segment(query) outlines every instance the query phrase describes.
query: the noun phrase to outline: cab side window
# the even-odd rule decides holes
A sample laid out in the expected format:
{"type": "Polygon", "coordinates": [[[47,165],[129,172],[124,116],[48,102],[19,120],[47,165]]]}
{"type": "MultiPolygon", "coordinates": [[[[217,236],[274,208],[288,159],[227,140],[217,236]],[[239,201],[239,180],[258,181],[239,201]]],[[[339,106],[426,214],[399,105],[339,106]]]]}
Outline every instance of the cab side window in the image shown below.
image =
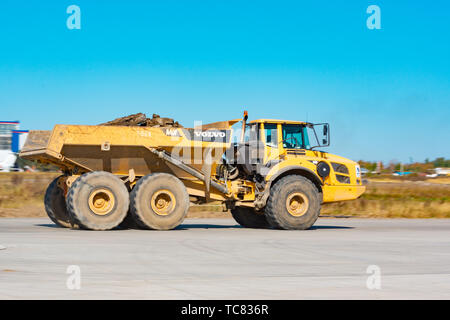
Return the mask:
{"type": "Polygon", "coordinates": [[[271,146],[269,147],[277,148],[278,146],[277,127],[277,125],[275,124],[264,124],[265,137],[266,145],[271,146]]]}

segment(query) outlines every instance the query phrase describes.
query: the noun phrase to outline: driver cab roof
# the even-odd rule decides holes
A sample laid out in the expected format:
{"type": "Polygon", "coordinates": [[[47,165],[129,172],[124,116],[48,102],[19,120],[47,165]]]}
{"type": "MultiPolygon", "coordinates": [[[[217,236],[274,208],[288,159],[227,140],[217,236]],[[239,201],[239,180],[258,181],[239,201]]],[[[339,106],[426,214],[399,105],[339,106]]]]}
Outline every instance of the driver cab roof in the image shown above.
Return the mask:
{"type": "Polygon", "coordinates": [[[297,124],[302,125],[309,124],[311,123],[300,121],[284,120],[272,119],[259,119],[255,120],[249,121],[249,123],[270,123],[279,124],[277,123],[284,124],[297,124]]]}

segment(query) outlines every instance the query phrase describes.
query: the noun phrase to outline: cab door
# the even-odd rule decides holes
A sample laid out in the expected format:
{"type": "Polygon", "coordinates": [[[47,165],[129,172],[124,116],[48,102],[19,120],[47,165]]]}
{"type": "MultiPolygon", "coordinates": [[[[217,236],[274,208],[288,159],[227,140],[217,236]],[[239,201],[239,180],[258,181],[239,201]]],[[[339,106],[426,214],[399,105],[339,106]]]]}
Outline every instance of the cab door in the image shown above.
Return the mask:
{"type": "Polygon", "coordinates": [[[300,124],[281,124],[281,146],[286,155],[297,156],[302,156],[306,155],[305,145],[307,144],[307,137],[304,133],[305,127],[300,124]]]}

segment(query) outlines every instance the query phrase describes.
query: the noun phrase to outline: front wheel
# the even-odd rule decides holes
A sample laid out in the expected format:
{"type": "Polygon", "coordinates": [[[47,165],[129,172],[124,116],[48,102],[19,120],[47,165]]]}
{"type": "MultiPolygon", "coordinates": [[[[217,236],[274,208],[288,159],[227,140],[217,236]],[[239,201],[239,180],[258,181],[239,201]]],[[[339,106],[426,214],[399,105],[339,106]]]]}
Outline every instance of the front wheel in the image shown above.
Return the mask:
{"type": "Polygon", "coordinates": [[[273,185],[270,191],[270,195],[266,205],[265,214],[270,225],[275,228],[282,229],[289,229],[302,230],[309,229],[316,221],[320,213],[320,196],[316,186],[308,179],[302,176],[296,175],[290,175],[282,178],[273,185]]]}

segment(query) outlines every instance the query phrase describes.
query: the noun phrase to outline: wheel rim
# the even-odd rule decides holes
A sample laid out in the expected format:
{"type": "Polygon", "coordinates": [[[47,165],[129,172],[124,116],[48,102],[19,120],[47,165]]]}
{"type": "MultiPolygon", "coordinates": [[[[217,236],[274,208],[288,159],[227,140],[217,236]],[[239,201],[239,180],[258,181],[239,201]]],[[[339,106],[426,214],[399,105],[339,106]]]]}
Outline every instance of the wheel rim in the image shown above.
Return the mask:
{"type": "Polygon", "coordinates": [[[297,192],[295,193],[290,194],[286,200],[286,208],[289,214],[295,217],[299,217],[304,215],[307,211],[309,207],[309,201],[307,197],[303,193],[297,192]]]}
{"type": "Polygon", "coordinates": [[[176,201],[175,197],[171,191],[164,189],[165,190],[160,190],[154,193],[151,199],[151,207],[154,212],[158,215],[165,216],[165,215],[169,215],[174,209],[176,205],[176,201]]]}
{"type": "Polygon", "coordinates": [[[115,203],[115,198],[112,192],[106,189],[101,188],[93,191],[90,196],[88,201],[89,207],[94,214],[102,216],[109,214],[113,210],[115,203]]]}

